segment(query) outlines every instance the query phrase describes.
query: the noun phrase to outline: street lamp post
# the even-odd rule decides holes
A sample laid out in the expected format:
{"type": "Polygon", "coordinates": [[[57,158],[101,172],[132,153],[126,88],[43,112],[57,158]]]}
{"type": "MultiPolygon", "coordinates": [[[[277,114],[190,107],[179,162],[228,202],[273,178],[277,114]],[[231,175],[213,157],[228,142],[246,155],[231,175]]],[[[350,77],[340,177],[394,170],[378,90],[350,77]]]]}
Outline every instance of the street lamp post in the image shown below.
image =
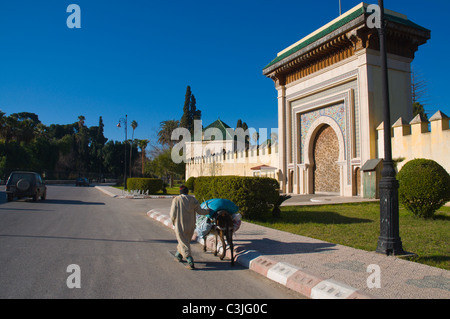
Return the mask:
{"type": "Polygon", "coordinates": [[[121,122],[124,126],[125,130],[125,138],[124,145],[125,149],[124,164],[124,190],[128,189],[127,188],[127,116],[126,114],[125,118],[121,118],[116,126],[120,128],[121,126],[121,122]]]}
{"type": "Polygon", "coordinates": [[[380,234],[377,247],[376,252],[388,255],[401,255],[405,253],[402,248],[402,243],[399,234],[399,213],[398,190],[399,185],[396,179],[396,174],[392,160],[390,114],[389,96],[388,75],[386,44],[386,28],[384,16],[384,5],[383,0],[379,0],[380,16],[380,20],[381,24],[378,30],[380,43],[381,66],[382,78],[382,96],[384,124],[384,153],[383,168],[381,174],[381,179],[379,184],[380,194],[380,234]]]}

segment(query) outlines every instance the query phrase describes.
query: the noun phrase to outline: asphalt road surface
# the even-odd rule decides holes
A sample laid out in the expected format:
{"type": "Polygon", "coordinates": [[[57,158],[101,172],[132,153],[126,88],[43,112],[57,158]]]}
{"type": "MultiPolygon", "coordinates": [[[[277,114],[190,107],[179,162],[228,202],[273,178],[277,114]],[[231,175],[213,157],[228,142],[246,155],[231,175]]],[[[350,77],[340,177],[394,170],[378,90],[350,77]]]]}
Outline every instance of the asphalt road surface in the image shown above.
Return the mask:
{"type": "Polygon", "coordinates": [[[0,187],[0,298],[110,298],[215,299],[281,299],[302,298],[304,297],[239,265],[231,268],[229,260],[221,261],[210,253],[202,253],[200,244],[193,244],[193,254],[197,270],[189,270],[173,260],[169,252],[176,250],[176,239],[173,231],[146,216],[147,211],[160,205],[167,205],[171,201],[164,199],[148,199],[132,200],[112,198],[92,187],[58,186],[48,185],[47,200],[35,202],[24,199],[6,202],[5,187],[0,187]]]}

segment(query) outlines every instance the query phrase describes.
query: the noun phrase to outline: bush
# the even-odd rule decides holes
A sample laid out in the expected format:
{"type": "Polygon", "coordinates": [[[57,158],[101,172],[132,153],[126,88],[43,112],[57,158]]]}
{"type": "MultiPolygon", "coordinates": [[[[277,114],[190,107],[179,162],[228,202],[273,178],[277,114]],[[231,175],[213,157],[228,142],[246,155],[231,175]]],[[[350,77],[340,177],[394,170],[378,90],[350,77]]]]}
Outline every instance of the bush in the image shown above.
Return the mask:
{"type": "Polygon", "coordinates": [[[269,212],[271,208],[275,205],[279,197],[279,184],[274,178],[257,177],[221,176],[219,177],[198,177],[195,181],[195,196],[201,202],[214,198],[222,198],[231,200],[239,207],[239,211],[244,218],[253,219],[263,216],[269,212]]]}
{"type": "Polygon", "coordinates": [[[195,188],[195,180],[196,178],[192,176],[191,177],[190,176],[186,182],[185,181],[185,185],[189,190],[190,192],[194,192],[195,188]]]}
{"type": "Polygon", "coordinates": [[[127,181],[127,189],[130,190],[139,190],[144,192],[148,191],[149,194],[153,194],[158,192],[158,191],[162,190],[163,186],[163,182],[161,179],[151,178],[128,178],[127,181]]]}
{"type": "Polygon", "coordinates": [[[450,200],[450,176],[445,169],[433,160],[421,159],[415,159],[406,163],[398,174],[397,178],[399,182],[399,202],[404,205],[407,210],[411,212],[416,216],[425,218],[429,218],[433,216],[434,212],[450,200]]]}

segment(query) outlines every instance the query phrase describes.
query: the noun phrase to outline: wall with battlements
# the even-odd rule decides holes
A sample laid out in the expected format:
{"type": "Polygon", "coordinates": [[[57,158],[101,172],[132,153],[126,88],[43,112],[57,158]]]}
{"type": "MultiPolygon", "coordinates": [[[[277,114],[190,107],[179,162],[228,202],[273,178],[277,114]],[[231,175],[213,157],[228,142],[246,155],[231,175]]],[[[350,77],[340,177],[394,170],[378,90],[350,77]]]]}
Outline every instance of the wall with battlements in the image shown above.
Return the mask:
{"type": "Polygon", "coordinates": [[[192,176],[196,177],[201,176],[225,176],[229,175],[246,176],[253,176],[256,174],[277,178],[277,171],[279,166],[278,143],[270,147],[266,146],[258,148],[255,146],[251,147],[247,150],[220,152],[207,155],[187,158],[186,167],[186,179],[192,176]],[[275,168],[274,170],[266,171],[253,170],[251,169],[262,165],[266,165],[275,168]]]}
{"type": "MultiPolygon", "coordinates": [[[[400,117],[392,126],[392,155],[393,159],[405,158],[397,164],[398,171],[407,162],[416,158],[422,158],[431,159],[437,162],[442,166],[450,173],[450,140],[449,117],[440,111],[437,111],[427,122],[418,115],[412,120],[409,123],[400,117]]],[[[383,123],[377,128],[378,134],[378,158],[384,158],[384,126],[383,123]]]]}

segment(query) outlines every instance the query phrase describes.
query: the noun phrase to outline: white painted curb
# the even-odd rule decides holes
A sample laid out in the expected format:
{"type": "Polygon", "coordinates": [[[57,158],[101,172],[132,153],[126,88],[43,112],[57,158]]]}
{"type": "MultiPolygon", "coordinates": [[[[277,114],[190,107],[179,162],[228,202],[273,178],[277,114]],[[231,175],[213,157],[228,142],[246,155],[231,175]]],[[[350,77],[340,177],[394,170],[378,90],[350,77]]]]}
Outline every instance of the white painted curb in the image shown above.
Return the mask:
{"type": "Polygon", "coordinates": [[[101,191],[107,195],[112,197],[116,197],[118,196],[110,192],[102,187],[98,186],[95,186],[93,187],[101,191]]]}

